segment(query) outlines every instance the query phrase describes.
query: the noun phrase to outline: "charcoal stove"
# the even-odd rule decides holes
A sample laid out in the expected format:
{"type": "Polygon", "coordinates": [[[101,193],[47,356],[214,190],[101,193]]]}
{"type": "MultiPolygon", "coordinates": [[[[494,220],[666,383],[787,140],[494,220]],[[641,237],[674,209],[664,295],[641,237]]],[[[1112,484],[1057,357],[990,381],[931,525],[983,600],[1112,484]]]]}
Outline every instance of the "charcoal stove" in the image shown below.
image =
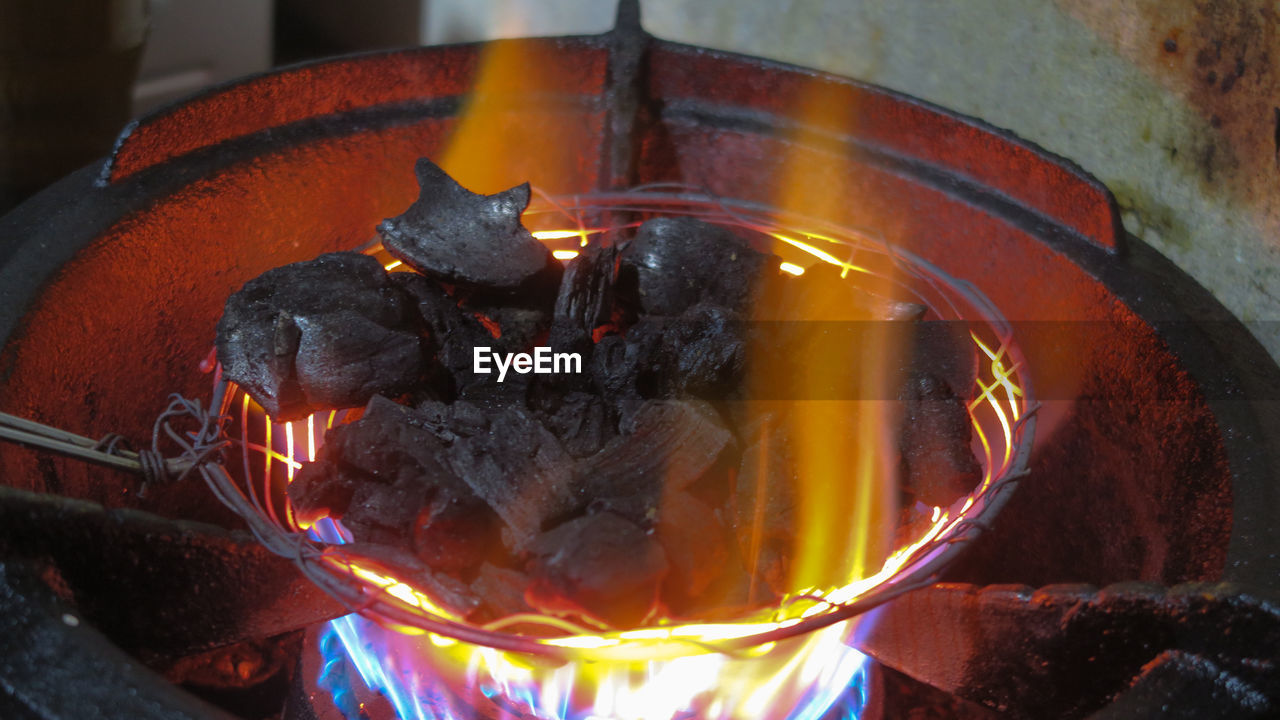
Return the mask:
{"type": "MultiPolygon", "coordinates": [[[[851,200],[840,207],[808,206],[798,197],[792,209],[876,232],[984,291],[1015,325],[1042,403],[1030,473],[993,525],[936,585],[884,607],[860,644],[887,667],[885,682],[930,698],[928,684],[950,694],[961,718],[970,700],[1013,716],[1263,717],[1275,712],[1280,540],[1277,536],[1280,371],[1243,327],[1176,267],[1122,230],[1108,190],[1074,166],[984,124],[888,91],[802,69],[648,38],[633,14],[609,35],[503,42],[532,58],[539,82],[507,88],[488,110],[508,146],[567,147],[552,173],[545,160],[512,153],[484,179],[500,188],[528,180],[559,194],[672,182],[768,207],[781,195],[787,162],[802,162],[809,182],[843,188],[851,200]],[[804,106],[852,108],[850,114],[802,114],[804,106]]],[[[5,338],[0,409],[94,437],[112,433],[145,439],[171,391],[201,398],[209,381],[198,369],[226,295],[267,268],[364,243],[372,227],[412,201],[412,159],[440,155],[482,67],[482,47],[463,45],[344,58],[277,71],[207,92],[128,127],[110,157],[63,180],[0,221],[0,332],[5,338]]],[[[317,684],[318,624],[342,610],[258,544],[196,483],[157,484],[142,494],[136,477],[12,447],[0,448],[5,658],[0,664],[0,708],[16,718],[277,716],[286,695],[294,718],[332,701],[317,684]],[[168,681],[215,701],[221,711],[168,681]]]]}

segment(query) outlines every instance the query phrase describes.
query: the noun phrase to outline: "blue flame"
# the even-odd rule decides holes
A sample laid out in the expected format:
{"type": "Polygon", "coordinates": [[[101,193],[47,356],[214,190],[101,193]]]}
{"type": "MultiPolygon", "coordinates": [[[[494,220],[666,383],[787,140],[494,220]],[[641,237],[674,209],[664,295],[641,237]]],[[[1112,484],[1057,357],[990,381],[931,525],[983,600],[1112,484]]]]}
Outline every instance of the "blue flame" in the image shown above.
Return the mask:
{"type": "MultiPolygon", "coordinates": [[[[330,693],[335,706],[347,720],[367,720],[360,708],[347,668],[353,666],[366,687],[386,698],[393,708],[398,720],[474,720],[478,713],[463,703],[440,683],[431,683],[432,677],[422,677],[430,668],[397,668],[395,655],[383,652],[375,640],[384,630],[369,620],[354,613],[329,622],[319,640],[323,660],[317,684],[330,693]],[[422,689],[438,686],[438,691],[422,689]],[[423,696],[415,696],[415,688],[423,696]]],[[[837,662],[824,669],[787,720],[859,720],[867,705],[869,696],[867,676],[870,660],[862,653],[848,649],[837,662]]],[[[506,708],[517,715],[543,717],[542,712],[557,720],[604,720],[588,713],[574,713],[570,707],[568,693],[562,694],[558,708],[543,708],[533,688],[507,688],[508,697],[498,687],[482,686],[478,690],[496,706],[506,708]]],[[[336,544],[350,542],[350,535],[341,524],[326,518],[315,523],[309,531],[315,539],[336,544]]]]}
{"type": "MultiPolygon", "coordinates": [[[[376,626],[356,613],[329,622],[319,642],[324,660],[318,685],[329,692],[335,705],[347,720],[367,720],[359,709],[347,667],[354,667],[366,687],[386,698],[394,709],[398,720],[474,720],[478,715],[473,708],[463,707],[446,689],[426,697],[414,697],[408,688],[431,686],[418,673],[424,669],[400,669],[380,654],[374,644],[365,639],[368,629],[376,626]]],[[[819,682],[786,720],[859,720],[869,701],[868,669],[869,659],[861,653],[849,652],[828,675],[833,678],[848,677],[847,684],[819,682]]],[[[539,706],[538,699],[528,690],[523,696],[504,698],[497,687],[481,687],[479,691],[497,705],[522,715],[539,706]]],[[[559,708],[543,708],[555,713],[552,717],[568,720],[604,720],[585,713],[572,714],[566,697],[559,708]]]]}

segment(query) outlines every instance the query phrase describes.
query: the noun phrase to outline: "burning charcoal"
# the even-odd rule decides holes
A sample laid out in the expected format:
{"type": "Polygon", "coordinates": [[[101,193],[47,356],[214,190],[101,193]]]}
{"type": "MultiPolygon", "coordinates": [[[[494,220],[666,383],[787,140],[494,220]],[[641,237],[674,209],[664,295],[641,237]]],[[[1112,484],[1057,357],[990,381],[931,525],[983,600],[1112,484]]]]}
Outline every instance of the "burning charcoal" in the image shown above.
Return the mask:
{"type": "Polygon", "coordinates": [[[385,545],[410,547],[413,521],[418,513],[417,509],[425,505],[433,490],[423,478],[423,482],[388,485],[365,481],[357,483],[350,503],[341,518],[344,526],[360,541],[385,545]]]}
{"type": "Polygon", "coordinates": [[[594,245],[583,250],[581,254],[567,264],[556,302],[550,340],[551,346],[558,351],[583,353],[585,357],[590,351],[596,329],[611,323],[614,304],[614,280],[617,248],[594,245]]]}
{"type": "Polygon", "coordinates": [[[424,366],[421,342],[416,335],[404,332],[388,332],[386,328],[366,321],[357,312],[332,312],[320,320],[299,316],[294,319],[301,332],[295,364],[297,378],[306,395],[309,404],[316,408],[338,408],[358,405],[379,393],[395,394],[407,390],[421,374],[424,366]],[[395,382],[387,382],[387,378],[396,378],[395,382]]]}
{"type": "Polygon", "coordinates": [[[597,454],[579,463],[576,471],[585,495],[592,500],[592,509],[613,511],[645,527],[651,527],[656,519],[663,495],[694,488],[714,494],[716,486],[727,480],[727,468],[734,449],[732,435],[720,422],[714,410],[704,404],[680,401],[651,401],[643,404],[623,434],[611,441],[597,454]]]}
{"type": "Polygon", "coordinates": [[[654,609],[660,586],[668,570],[668,564],[661,547],[655,538],[631,522],[610,513],[600,513],[571,520],[541,535],[531,544],[529,570],[533,580],[525,596],[529,604],[542,611],[555,614],[578,613],[598,618],[616,627],[633,627],[641,623],[654,609]]]}
{"type": "Polygon", "coordinates": [[[442,282],[506,290],[528,287],[531,283],[555,285],[563,269],[546,248],[521,225],[520,216],[530,200],[530,189],[527,183],[493,195],[479,195],[466,190],[427,158],[418,159],[415,170],[420,186],[420,197],[402,215],[384,220],[377,229],[388,252],[419,272],[442,282]]]}
{"type": "Polygon", "coordinates": [[[449,449],[448,460],[454,472],[468,484],[476,495],[485,501],[506,525],[502,535],[509,549],[519,552],[540,532],[544,524],[570,515],[586,503],[573,486],[572,460],[556,438],[529,411],[518,408],[505,408],[488,413],[488,431],[456,440],[449,449]]]}
{"type": "Polygon", "coordinates": [[[450,375],[455,390],[464,386],[483,381],[483,376],[474,375],[474,348],[480,346],[491,346],[494,342],[494,336],[476,317],[461,310],[456,302],[438,282],[410,273],[397,273],[393,276],[417,302],[417,308],[426,327],[437,359],[450,375]]]}
{"type": "Polygon", "coordinates": [[[496,533],[495,518],[488,508],[452,470],[446,461],[447,446],[430,428],[432,417],[379,397],[370,402],[360,420],[330,430],[316,462],[305,465],[288,491],[296,509],[312,518],[327,514],[340,520],[361,541],[416,548],[420,558],[431,568],[456,573],[477,565],[484,559],[496,533]]]}
{"type": "Polygon", "coordinates": [[[480,566],[488,555],[495,535],[496,518],[490,509],[478,500],[464,483],[439,483],[429,501],[418,512],[413,524],[412,542],[415,554],[429,567],[446,573],[461,574],[480,566]]]}
{"type": "Polygon", "coordinates": [[[759,418],[743,453],[733,495],[733,516],[739,551],[750,574],[764,579],[776,593],[787,592],[790,572],[789,560],[794,544],[798,478],[787,429],[778,415],[770,413],[759,418]]]}
{"type": "Polygon", "coordinates": [[[736,314],[715,306],[700,304],[689,309],[675,322],[670,324],[663,338],[664,382],[674,394],[686,394],[709,398],[721,398],[740,385],[745,362],[745,350],[740,323],[736,314]]]}
{"type": "Polygon", "coordinates": [[[900,443],[905,486],[915,499],[927,505],[945,507],[975,489],[981,480],[983,472],[971,449],[972,427],[964,402],[939,378],[929,375],[921,375],[912,378],[903,392],[906,408],[900,443]]]}
{"type": "Polygon", "coordinates": [[[464,402],[457,402],[449,407],[449,429],[459,437],[469,438],[488,431],[490,425],[489,418],[481,408],[464,402]]]}
{"type": "Polygon", "coordinates": [[[533,380],[531,376],[509,373],[503,382],[499,383],[490,376],[481,375],[477,380],[462,387],[457,399],[487,410],[494,410],[506,407],[526,408],[533,380]]]}
{"type": "Polygon", "coordinates": [[[736,443],[715,409],[707,403],[694,400],[666,400],[644,403],[634,415],[632,420],[621,425],[620,429],[634,439],[663,440],[664,482],[670,491],[690,489],[720,471],[725,462],[736,462],[736,443]]]}
{"type": "Polygon", "coordinates": [[[971,338],[968,323],[961,321],[922,321],[915,325],[913,335],[914,343],[912,347],[910,373],[914,375],[934,375],[964,399],[974,386],[978,368],[975,348],[971,338]]]}
{"type": "Polygon", "coordinates": [[[539,413],[543,423],[561,442],[569,455],[575,458],[583,458],[598,452],[609,438],[614,434],[608,408],[602,398],[596,395],[580,392],[571,392],[553,402],[548,401],[545,408],[539,413]]]}
{"type": "Polygon", "coordinates": [[[375,259],[358,253],[331,253],[312,260],[274,268],[252,280],[228,299],[217,333],[218,356],[227,378],[238,383],[278,421],[300,419],[319,409],[361,406],[376,394],[395,395],[409,390],[427,370],[411,299],[388,279],[387,274],[375,259]]]}
{"type": "Polygon", "coordinates": [[[511,353],[529,351],[548,329],[551,316],[544,310],[534,307],[523,307],[515,305],[501,305],[467,302],[462,305],[462,310],[473,312],[489,327],[494,340],[490,344],[496,352],[511,353]]]}
{"type": "Polygon", "coordinates": [[[303,523],[310,524],[324,517],[341,517],[350,505],[357,481],[335,464],[318,461],[304,464],[288,487],[288,496],[297,518],[303,523]]]}
{"type": "Polygon", "coordinates": [[[370,401],[361,417],[354,422],[336,427],[327,433],[320,460],[341,463],[344,467],[360,473],[372,481],[387,485],[412,481],[423,476],[442,477],[449,471],[443,460],[444,447],[434,436],[413,425],[414,410],[378,396],[370,401]]]}
{"type": "Polygon", "coordinates": [[[663,597],[670,606],[679,607],[702,595],[724,572],[729,555],[727,532],[714,509],[686,492],[675,492],[663,498],[655,527],[658,539],[664,550],[671,569],[663,587],[663,597]]]}
{"type": "Polygon", "coordinates": [[[619,283],[622,293],[634,290],[643,313],[671,316],[678,315],[699,302],[706,302],[736,311],[745,311],[760,280],[780,274],[778,258],[756,251],[728,229],[688,218],[655,218],[645,222],[620,253],[619,283]]]}
{"type": "Polygon", "coordinates": [[[611,399],[637,393],[650,397],[656,395],[662,364],[662,341],[666,320],[659,318],[643,318],[629,329],[625,338],[614,335],[606,336],[597,343],[592,358],[592,375],[596,386],[604,398],[611,399]]]}
{"type": "Polygon", "coordinates": [[[476,577],[470,587],[473,594],[481,599],[486,616],[483,620],[490,620],[533,611],[525,599],[525,592],[531,583],[529,577],[522,572],[485,563],[480,566],[476,577]]]}

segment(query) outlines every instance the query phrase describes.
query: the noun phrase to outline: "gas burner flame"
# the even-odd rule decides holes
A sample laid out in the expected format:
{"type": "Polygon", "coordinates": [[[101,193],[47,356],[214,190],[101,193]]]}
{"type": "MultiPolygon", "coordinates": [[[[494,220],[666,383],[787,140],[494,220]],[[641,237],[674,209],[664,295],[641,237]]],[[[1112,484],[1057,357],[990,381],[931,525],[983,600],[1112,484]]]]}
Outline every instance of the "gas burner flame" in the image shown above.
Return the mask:
{"type": "MultiPolygon", "coordinates": [[[[418,672],[409,673],[409,683],[400,680],[406,673],[396,674],[397,664],[388,660],[376,641],[385,630],[355,613],[330,622],[318,642],[324,659],[318,685],[328,691],[336,709],[348,720],[365,720],[367,716],[357,702],[356,678],[344,670],[354,666],[359,681],[368,689],[384,696],[392,706],[399,720],[473,720],[477,717],[508,718],[536,718],[540,720],[590,720],[594,718],[641,718],[654,716],[644,714],[643,700],[632,707],[634,714],[622,708],[612,714],[602,715],[595,710],[574,712],[570,705],[570,693],[561,693],[547,701],[545,690],[529,687],[519,689],[492,685],[478,687],[479,693],[488,704],[488,714],[449,692],[438,677],[418,672]]],[[[817,678],[813,691],[787,716],[787,720],[859,720],[869,701],[867,674],[870,660],[864,655],[850,648],[831,671],[817,678]]],[[[682,719],[722,717],[713,704],[704,714],[693,708],[683,708],[661,716],[682,719]]],[[[658,683],[650,693],[654,694],[669,690],[658,683]]]]}
{"type": "MultiPolygon", "coordinates": [[[[868,657],[847,645],[850,624],[833,625],[803,637],[768,644],[739,655],[708,653],[659,661],[616,664],[574,661],[546,668],[490,648],[470,646],[437,634],[407,634],[354,613],[330,622],[319,640],[324,659],[318,685],[329,691],[335,706],[348,720],[368,720],[355,701],[355,689],[340,669],[345,661],[355,668],[365,687],[385,697],[400,720],[473,720],[477,718],[535,720],[728,720],[732,718],[785,718],[789,720],[857,720],[867,702],[868,657]],[[842,706],[833,717],[827,714],[838,702],[842,706]]],[[[317,521],[307,532],[318,541],[340,545],[352,539],[341,523],[328,518],[317,521]]]]}

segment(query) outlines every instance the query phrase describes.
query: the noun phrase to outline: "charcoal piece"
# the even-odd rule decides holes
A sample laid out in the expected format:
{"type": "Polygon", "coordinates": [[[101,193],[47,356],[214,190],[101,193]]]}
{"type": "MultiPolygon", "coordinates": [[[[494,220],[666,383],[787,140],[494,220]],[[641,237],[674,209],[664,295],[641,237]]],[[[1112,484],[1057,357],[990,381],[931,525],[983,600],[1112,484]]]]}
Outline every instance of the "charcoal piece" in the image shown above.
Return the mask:
{"type": "Polygon", "coordinates": [[[479,501],[464,483],[438,483],[426,504],[421,507],[413,521],[412,530],[412,544],[415,554],[429,567],[446,573],[463,574],[480,566],[490,554],[497,534],[496,517],[488,506],[479,501]]]}
{"type": "Polygon", "coordinates": [[[306,464],[288,489],[290,500],[305,519],[327,515],[341,520],[359,541],[413,548],[426,565],[438,570],[461,573],[484,560],[496,539],[497,527],[493,513],[455,473],[447,460],[448,443],[437,433],[436,418],[430,413],[407,408],[377,396],[367,405],[360,419],[330,430],[315,462],[306,464]]]}
{"type": "Polygon", "coordinates": [[[464,402],[456,402],[449,407],[449,429],[459,437],[472,437],[488,431],[490,427],[490,419],[481,408],[464,402]]]}
{"type": "Polygon", "coordinates": [[[488,621],[517,614],[533,612],[525,598],[525,592],[530,584],[530,578],[521,571],[483,563],[479,567],[476,577],[470,585],[471,592],[482,601],[484,617],[478,620],[488,621]]]}
{"type": "Polygon", "coordinates": [[[414,410],[381,397],[370,400],[359,420],[330,429],[317,460],[339,463],[346,468],[356,471],[372,482],[388,485],[412,482],[423,477],[441,478],[448,477],[450,468],[444,461],[445,446],[432,434],[423,430],[414,410]]]}
{"type": "Polygon", "coordinates": [[[405,332],[387,332],[386,328],[366,321],[356,312],[340,311],[327,314],[323,318],[295,317],[294,322],[301,332],[295,363],[297,378],[305,393],[309,405],[320,408],[338,408],[358,406],[377,394],[404,392],[421,373],[423,365],[422,343],[418,335],[405,332]],[[406,375],[403,368],[410,368],[412,372],[406,375]],[[396,378],[392,383],[386,378],[396,378]]]}
{"type": "Polygon", "coordinates": [[[769,413],[757,419],[743,450],[740,467],[735,479],[732,501],[734,527],[739,551],[748,573],[763,580],[778,594],[787,593],[790,577],[790,558],[794,550],[799,479],[788,430],[781,415],[769,413]]]}
{"type": "Polygon", "coordinates": [[[524,307],[517,305],[501,305],[490,302],[478,302],[468,301],[463,303],[462,308],[465,312],[472,312],[490,331],[492,342],[488,344],[497,352],[507,353],[528,352],[548,330],[551,316],[546,310],[535,307],[524,307]]]}
{"type": "Polygon", "coordinates": [[[349,252],[325,254],[315,259],[270,269],[229,297],[217,329],[217,353],[226,378],[240,384],[276,421],[295,420],[321,409],[361,406],[376,394],[398,395],[412,388],[428,368],[419,337],[421,326],[409,298],[372,257],[349,252]]]}
{"type": "Polygon", "coordinates": [[[503,382],[495,382],[496,375],[479,375],[475,381],[462,385],[458,393],[458,400],[488,410],[494,410],[506,407],[527,407],[530,390],[534,380],[533,376],[508,372],[503,382]]]}
{"type": "Polygon", "coordinates": [[[647,397],[659,395],[662,384],[663,360],[663,340],[667,323],[665,318],[647,317],[641,319],[628,330],[625,337],[610,335],[603,338],[596,344],[592,357],[591,371],[595,386],[604,398],[616,398],[632,393],[638,393],[647,397]]]}
{"type": "Polygon", "coordinates": [[[525,403],[524,388],[533,377],[509,370],[499,383],[495,361],[490,357],[488,373],[475,373],[475,352],[478,347],[488,348],[490,355],[527,352],[545,336],[549,319],[548,311],[516,304],[498,305],[493,298],[460,301],[434,280],[408,273],[397,273],[405,279],[397,281],[417,300],[417,307],[430,339],[430,348],[449,377],[447,387],[440,387],[434,395],[425,395],[429,399],[446,399],[459,397],[486,407],[525,403]]]}
{"type": "Polygon", "coordinates": [[[982,477],[982,470],[971,448],[972,430],[971,421],[964,402],[940,378],[930,375],[919,375],[912,378],[903,390],[905,412],[899,444],[905,489],[917,500],[927,505],[946,507],[976,488],[982,477]]]}
{"type": "MultiPolygon", "coordinates": [[[[761,577],[752,575],[748,570],[749,564],[742,558],[731,531],[725,536],[727,556],[719,570],[719,574],[702,593],[685,599],[677,606],[684,615],[706,621],[740,618],[746,613],[763,607],[776,606],[781,597],[761,577]]],[[[732,522],[727,511],[721,508],[717,513],[723,527],[732,527],[732,522]]]]}
{"type": "Polygon", "coordinates": [[[451,377],[452,387],[444,394],[451,397],[459,388],[478,382],[485,382],[487,376],[474,374],[474,347],[493,347],[495,340],[493,334],[473,315],[462,310],[455,299],[438,282],[410,273],[396,273],[393,277],[415,299],[418,312],[427,330],[432,350],[439,363],[451,377]]]}
{"type": "Polygon", "coordinates": [[[714,487],[727,481],[735,450],[732,434],[725,428],[712,408],[701,403],[668,400],[645,402],[623,430],[624,434],[612,440],[598,453],[577,464],[578,483],[596,511],[610,510],[648,528],[655,522],[663,495],[698,487],[714,494],[714,487]]]}
{"type": "Polygon", "coordinates": [[[562,396],[544,402],[538,414],[543,423],[560,441],[570,456],[576,458],[583,458],[598,452],[615,433],[608,406],[600,396],[582,392],[570,392],[562,396]]]}
{"type": "Polygon", "coordinates": [[[668,564],[661,546],[655,538],[633,523],[609,512],[572,519],[539,536],[531,543],[528,570],[532,580],[525,597],[533,608],[552,614],[577,613],[593,617],[619,628],[638,626],[654,610],[661,584],[668,571],[668,564]]]}
{"type": "Polygon", "coordinates": [[[505,545],[514,552],[521,552],[546,524],[571,515],[585,505],[585,500],[574,484],[572,460],[556,438],[528,410],[511,407],[489,412],[487,432],[455,440],[448,451],[448,461],[455,474],[466,482],[475,494],[489,505],[505,525],[502,535],[505,545]]]}
{"type": "Polygon", "coordinates": [[[742,324],[737,314],[719,307],[699,303],[691,308],[673,322],[667,324],[663,337],[663,384],[668,395],[691,395],[711,399],[724,398],[738,387],[742,379],[746,358],[742,324]]]}
{"type": "Polygon", "coordinates": [[[472,615],[480,606],[480,600],[466,584],[446,574],[435,572],[425,566],[411,553],[402,549],[385,545],[361,542],[356,542],[331,548],[329,552],[335,556],[367,569],[390,575],[427,593],[433,601],[456,614],[465,617],[472,615]]]}
{"type": "Polygon", "coordinates": [[[352,500],[357,481],[350,472],[344,472],[336,464],[320,461],[303,464],[288,487],[287,494],[295,515],[299,522],[309,525],[325,517],[341,517],[346,511],[352,500]]]}
{"type": "Polygon", "coordinates": [[[350,503],[341,517],[344,526],[360,541],[387,545],[409,547],[411,543],[413,522],[418,513],[418,508],[425,506],[434,489],[425,477],[419,482],[403,482],[392,485],[386,485],[376,482],[361,482],[357,484],[350,503]]]}
{"type": "Polygon", "coordinates": [[[931,375],[941,380],[959,396],[965,399],[974,390],[978,369],[978,351],[971,338],[969,323],[961,320],[947,321],[921,321],[914,326],[910,367],[904,377],[910,376],[931,375]]]}
{"type": "Polygon", "coordinates": [[[420,196],[402,215],[384,220],[377,228],[385,248],[395,257],[419,272],[444,282],[510,290],[515,290],[548,272],[559,278],[560,267],[546,247],[535,239],[521,224],[520,217],[530,198],[530,189],[527,183],[493,195],[479,195],[466,190],[426,157],[416,162],[415,171],[420,187],[420,196]]]}
{"type": "Polygon", "coordinates": [[[757,285],[763,280],[779,274],[779,258],[759,252],[728,229],[689,218],[654,218],[641,225],[634,238],[621,249],[618,283],[622,294],[634,292],[642,312],[655,315],[678,315],[699,302],[706,302],[740,312],[746,310],[755,295],[757,285]]]}
{"type": "Polygon", "coordinates": [[[680,608],[704,594],[723,574],[729,557],[728,534],[714,508],[686,492],[673,492],[664,498],[658,511],[655,527],[657,537],[665,552],[670,567],[669,574],[663,586],[663,598],[670,607],[680,608]]]}
{"type": "Polygon", "coordinates": [[[589,514],[610,513],[625,518],[647,530],[653,528],[658,519],[662,502],[663,490],[661,477],[633,477],[617,485],[613,493],[591,498],[586,508],[589,514]]]}
{"type": "Polygon", "coordinates": [[[563,352],[590,352],[596,329],[613,321],[615,268],[617,257],[617,248],[592,245],[566,265],[555,305],[550,338],[551,348],[563,352]]]}
{"type": "Polygon", "coordinates": [[[664,480],[667,487],[673,491],[689,489],[712,473],[721,469],[725,462],[737,462],[737,447],[733,434],[728,430],[716,409],[708,403],[693,399],[652,401],[643,403],[630,419],[622,419],[620,430],[635,439],[663,440],[664,480]]]}
{"type": "Polygon", "coordinates": [[[489,418],[484,409],[464,401],[457,401],[447,404],[440,401],[432,400],[419,403],[407,417],[407,421],[413,426],[430,431],[438,439],[447,444],[451,444],[460,437],[465,438],[486,432],[489,427],[489,418]]]}
{"type": "Polygon", "coordinates": [[[598,340],[591,358],[590,369],[594,386],[603,397],[615,396],[631,389],[634,384],[634,356],[628,356],[626,339],[620,335],[608,335],[598,340]]]}

